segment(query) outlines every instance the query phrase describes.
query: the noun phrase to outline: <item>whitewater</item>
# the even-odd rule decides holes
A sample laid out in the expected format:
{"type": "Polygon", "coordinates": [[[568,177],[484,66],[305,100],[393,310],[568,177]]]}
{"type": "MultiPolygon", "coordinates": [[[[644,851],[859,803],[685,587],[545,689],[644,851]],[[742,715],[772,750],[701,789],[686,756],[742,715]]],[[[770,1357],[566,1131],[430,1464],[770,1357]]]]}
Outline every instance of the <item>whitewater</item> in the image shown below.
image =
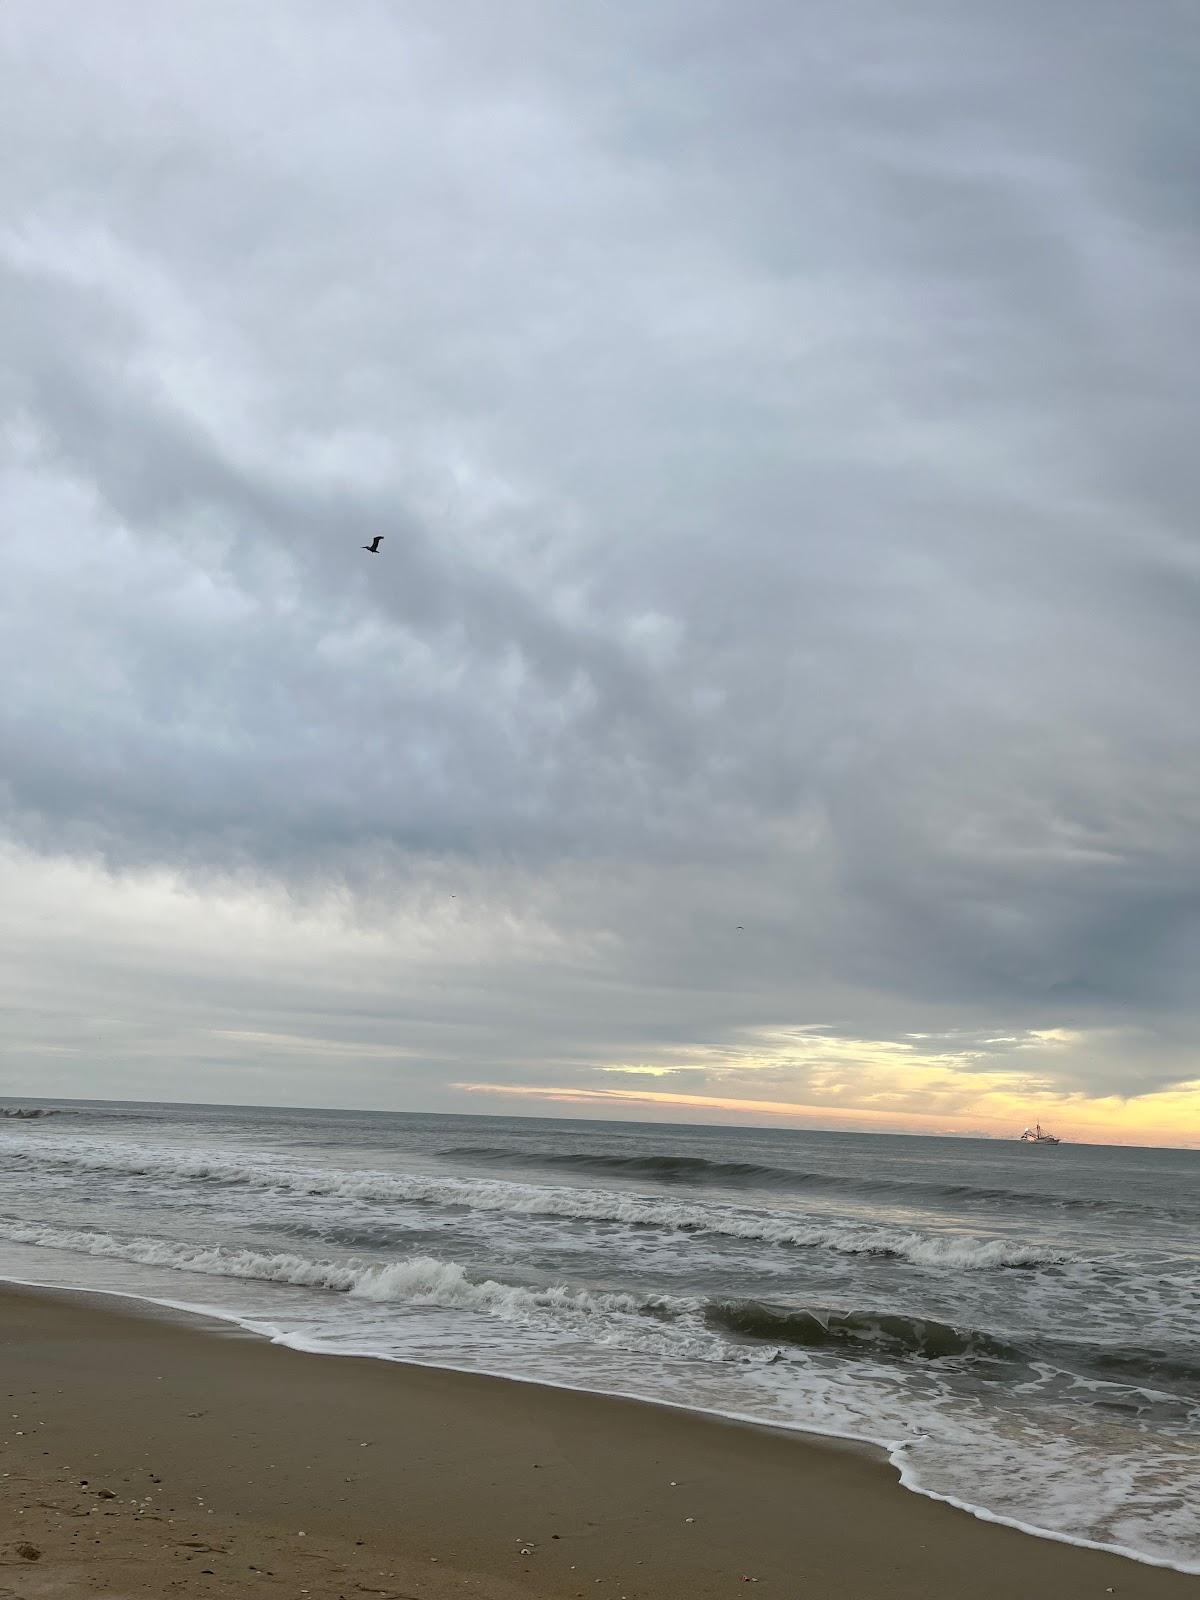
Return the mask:
{"type": "Polygon", "coordinates": [[[62,1103],[54,1118],[0,1122],[0,1275],[19,1281],[118,1293],[211,1313],[303,1349],[423,1363],[639,1398],[876,1444],[890,1453],[908,1487],[1039,1533],[1200,1572],[1200,1340],[1200,1160],[1190,1152],[1059,1147],[1051,1151],[980,1141],[509,1119],[62,1103]]]}

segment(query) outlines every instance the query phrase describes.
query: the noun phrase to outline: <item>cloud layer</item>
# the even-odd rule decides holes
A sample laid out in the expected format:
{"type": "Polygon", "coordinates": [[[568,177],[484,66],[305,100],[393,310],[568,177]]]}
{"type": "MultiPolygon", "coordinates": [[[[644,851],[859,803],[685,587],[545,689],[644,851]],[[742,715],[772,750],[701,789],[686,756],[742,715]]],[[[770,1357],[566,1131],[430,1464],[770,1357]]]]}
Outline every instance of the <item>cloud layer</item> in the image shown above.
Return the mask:
{"type": "MultiPolygon", "coordinates": [[[[1195,532],[1200,133],[1192,109],[1200,33],[1185,8],[958,6],[727,4],[382,6],[115,4],[93,25],[66,2],[5,8],[0,326],[4,337],[0,745],[6,950],[20,976],[5,1029],[14,1088],[48,1060],[63,1091],[329,1102],[351,1082],[359,1104],[481,1106],[452,1082],[605,1090],[604,1067],[639,1065],[684,1093],[989,1122],[989,1094],[1116,1104],[1195,1080],[1200,904],[1200,543],[1195,532]],[[948,1042],[954,1085],[900,1071],[914,1034],[948,1042]],[[838,1041],[836,1087],[778,1032],[838,1041]]],[[[1200,1110],[1175,1091],[1161,1122],[1200,1140],[1200,1110]]]]}

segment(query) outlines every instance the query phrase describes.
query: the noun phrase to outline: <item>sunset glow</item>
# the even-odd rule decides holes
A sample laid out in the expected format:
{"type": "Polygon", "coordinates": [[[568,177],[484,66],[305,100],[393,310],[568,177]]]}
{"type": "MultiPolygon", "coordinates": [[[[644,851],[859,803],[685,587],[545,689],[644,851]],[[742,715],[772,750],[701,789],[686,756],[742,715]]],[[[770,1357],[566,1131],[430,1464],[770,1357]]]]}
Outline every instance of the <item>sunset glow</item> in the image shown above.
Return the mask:
{"type": "Polygon", "coordinates": [[[780,1122],[808,1128],[1014,1138],[1030,1120],[1038,1120],[1075,1142],[1156,1145],[1200,1148],[1200,1081],[1174,1091],[1126,1103],[1115,1099],[1047,1098],[1034,1103],[995,1093],[980,1097],[978,1108],[943,1114],[700,1094],[628,1087],[598,1089],[564,1086],[537,1086],[473,1082],[453,1085],[464,1093],[514,1099],[536,1106],[572,1106],[632,1117],[638,1109],[668,1110],[680,1121],[780,1122]]]}

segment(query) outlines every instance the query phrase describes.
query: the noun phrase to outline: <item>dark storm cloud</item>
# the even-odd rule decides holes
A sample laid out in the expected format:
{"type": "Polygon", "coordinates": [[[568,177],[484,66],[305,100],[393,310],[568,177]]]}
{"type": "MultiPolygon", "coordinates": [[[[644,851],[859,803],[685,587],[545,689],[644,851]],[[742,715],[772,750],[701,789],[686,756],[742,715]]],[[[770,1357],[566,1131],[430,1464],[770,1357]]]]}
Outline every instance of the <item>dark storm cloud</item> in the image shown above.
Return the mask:
{"type": "MultiPolygon", "coordinates": [[[[535,954],[513,982],[543,1020],[502,1028],[504,1061],[721,1039],[753,1023],[835,1021],[846,1037],[889,1038],[936,1012],[939,1027],[1189,1029],[1200,917],[1195,685],[1200,667],[1200,469],[1195,448],[1199,127],[1192,112],[1200,29],[1183,6],[681,5],[263,7],[114,5],[85,25],[72,6],[6,7],[1,332],[4,342],[3,805],[20,846],[217,883],[229,871],[303,895],[344,883],[367,924],[385,902],[483,874],[490,912],[536,917],[576,952],[569,971],[535,954]],[[727,930],[740,922],[753,957],[730,958],[727,930]],[[384,532],[378,561],[357,547],[384,532]]],[[[1162,1038],[1090,1067],[1094,1090],[1149,1088],[1190,1074],[1185,1051],[1162,1038]]],[[[445,1010],[464,1021],[480,1001],[455,990],[445,1010]]]]}

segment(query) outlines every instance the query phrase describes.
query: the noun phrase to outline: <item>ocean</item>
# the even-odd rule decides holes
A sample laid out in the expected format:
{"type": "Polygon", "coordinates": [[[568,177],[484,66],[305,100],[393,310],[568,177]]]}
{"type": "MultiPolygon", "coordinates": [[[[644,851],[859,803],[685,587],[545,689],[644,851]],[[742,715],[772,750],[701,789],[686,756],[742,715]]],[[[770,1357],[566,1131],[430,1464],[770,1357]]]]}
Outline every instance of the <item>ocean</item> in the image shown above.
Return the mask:
{"type": "Polygon", "coordinates": [[[909,1488],[1038,1532],[1200,1572],[1200,1154],[1186,1151],[818,1132],[458,1116],[46,1101],[62,1114],[35,1121],[0,1120],[0,1278],[112,1292],[206,1312],[306,1350],[401,1360],[630,1396],[883,1446],[909,1488]]]}

